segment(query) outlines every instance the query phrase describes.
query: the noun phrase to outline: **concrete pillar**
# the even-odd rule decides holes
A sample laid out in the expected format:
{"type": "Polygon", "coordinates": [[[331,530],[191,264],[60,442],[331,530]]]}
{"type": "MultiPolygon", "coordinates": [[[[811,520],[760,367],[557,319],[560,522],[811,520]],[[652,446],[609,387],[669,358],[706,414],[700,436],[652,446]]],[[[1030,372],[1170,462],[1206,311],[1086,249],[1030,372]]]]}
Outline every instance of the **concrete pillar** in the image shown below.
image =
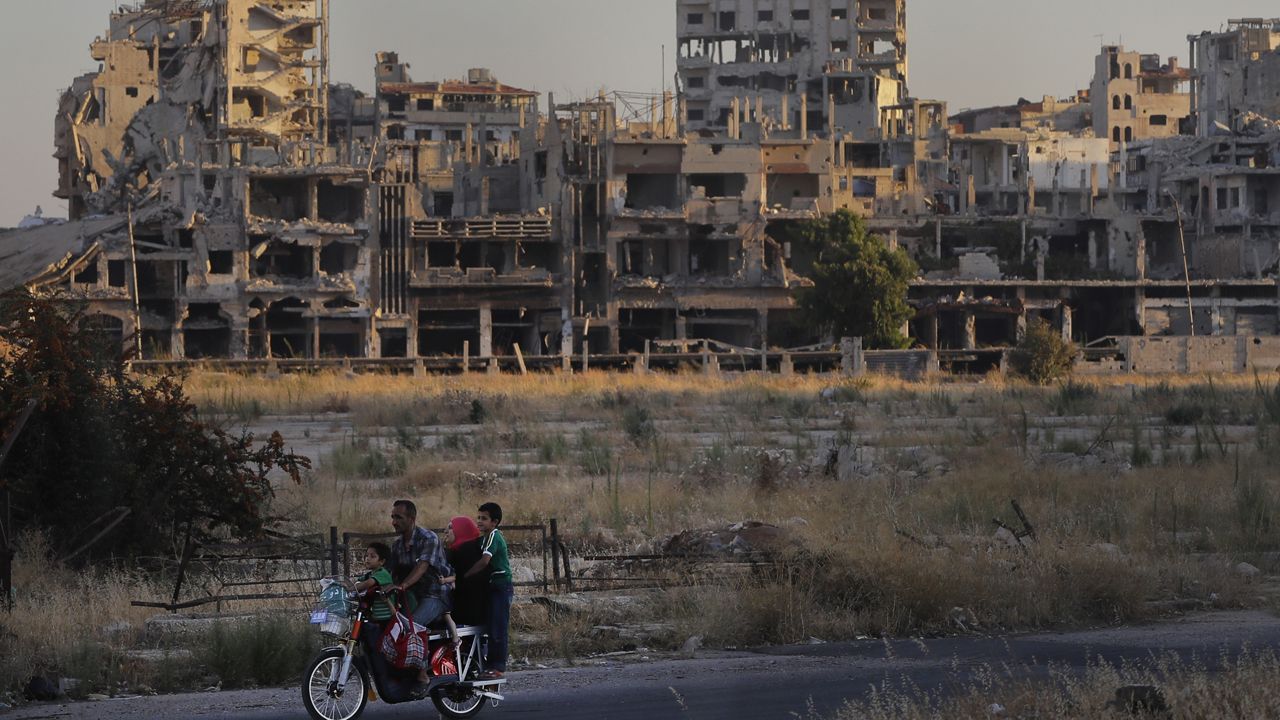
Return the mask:
{"type": "Polygon", "coordinates": [[[800,130],[799,135],[802,140],[808,137],[808,106],[807,95],[802,89],[800,96],[800,130]]]}
{"type": "Polygon", "coordinates": [[[784,377],[790,377],[794,375],[794,364],[790,353],[783,353],[782,356],[780,366],[780,374],[784,377]]]}
{"type": "Polygon", "coordinates": [[[943,251],[943,229],[941,219],[935,219],[935,257],[941,259],[943,251]]]}
{"type": "Polygon", "coordinates": [[[1089,266],[1091,270],[1096,270],[1098,265],[1098,248],[1097,244],[1096,231],[1090,230],[1088,234],[1088,254],[1089,266]]]}
{"type": "Polygon", "coordinates": [[[865,373],[865,363],[863,353],[863,343],[861,338],[841,338],[841,374],[846,377],[860,376],[865,373]]]}
{"type": "Polygon", "coordinates": [[[1072,340],[1073,332],[1073,319],[1074,311],[1069,305],[1063,304],[1061,307],[1061,331],[1063,340],[1069,342],[1072,340]]]}
{"type": "Polygon", "coordinates": [[[470,367],[470,359],[471,355],[470,348],[470,341],[463,341],[462,360],[462,373],[465,374],[469,373],[470,367]]]}
{"type": "Polygon", "coordinates": [[[492,357],[493,353],[492,342],[493,330],[491,305],[487,304],[482,304],[479,309],[479,357],[486,359],[492,357]]]}
{"type": "Polygon", "coordinates": [[[963,350],[975,350],[977,345],[976,330],[976,315],[970,311],[963,314],[963,350]]]}
{"type": "Polygon", "coordinates": [[[686,340],[688,336],[687,333],[687,318],[682,315],[677,315],[675,322],[675,336],[677,340],[686,340]]]}
{"type": "Polygon", "coordinates": [[[1146,335],[1146,307],[1145,288],[1137,287],[1134,291],[1134,319],[1137,326],[1137,335],[1146,335]]]}

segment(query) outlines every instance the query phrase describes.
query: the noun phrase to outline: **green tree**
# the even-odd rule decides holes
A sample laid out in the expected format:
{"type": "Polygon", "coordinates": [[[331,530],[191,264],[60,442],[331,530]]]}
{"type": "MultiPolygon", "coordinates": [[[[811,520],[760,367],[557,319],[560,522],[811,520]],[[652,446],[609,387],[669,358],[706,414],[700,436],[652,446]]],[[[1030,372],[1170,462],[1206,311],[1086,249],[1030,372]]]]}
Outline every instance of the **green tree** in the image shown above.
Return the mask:
{"type": "Polygon", "coordinates": [[[918,266],[903,249],[890,250],[882,238],[869,234],[861,218],[843,209],[824,219],[806,222],[799,230],[800,238],[816,250],[815,262],[809,275],[815,286],[799,291],[798,300],[808,325],[816,332],[837,337],[862,337],[867,348],[904,348],[909,342],[900,329],[915,314],[907,302],[909,283],[918,275],[918,266]]]}
{"type": "Polygon", "coordinates": [[[19,292],[0,297],[0,335],[6,340],[0,352],[0,437],[5,436],[28,401],[35,398],[37,407],[0,471],[0,489],[12,492],[13,526],[3,528],[7,535],[29,528],[44,530],[61,554],[81,549],[109,526],[112,519],[124,518],[80,557],[156,552],[179,545],[188,531],[197,539],[230,535],[241,538],[257,536],[270,522],[271,472],[277,468],[296,482],[311,462],[288,451],[278,432],[262,443],[248,433],[231,434],[200,419],[176,378],[141,379],[128,374],[116,337],[98,331],[78,310],[19,292]]]}
{"type": "Polygon", "coordinates": [[[1044,385],[1069,375],[1074,368],[1077,355],[1075,346],[1063,338],[1061,333],[1050,324],[1037,317],[1033,317],[1029,322],[1018,344],[1010,355],[1010,359],[1014,372],[1038,384],[1044,385]]]}

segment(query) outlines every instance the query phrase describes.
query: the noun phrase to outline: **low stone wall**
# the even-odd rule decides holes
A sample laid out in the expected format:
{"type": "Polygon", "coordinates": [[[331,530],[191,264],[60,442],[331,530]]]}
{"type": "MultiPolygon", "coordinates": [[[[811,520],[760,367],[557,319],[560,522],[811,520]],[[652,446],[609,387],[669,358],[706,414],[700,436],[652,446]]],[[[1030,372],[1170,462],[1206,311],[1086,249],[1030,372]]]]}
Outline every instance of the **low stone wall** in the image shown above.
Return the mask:
{"type": "Polygon", "coordinates": [[[1135,337],[1121,338],[1120,345],[1124,358],[1123,371],[1139,373],[1226,373],[1273,372],[1280,368],[1280,337],[1211,336],[1207,337],[1135,337]]]}

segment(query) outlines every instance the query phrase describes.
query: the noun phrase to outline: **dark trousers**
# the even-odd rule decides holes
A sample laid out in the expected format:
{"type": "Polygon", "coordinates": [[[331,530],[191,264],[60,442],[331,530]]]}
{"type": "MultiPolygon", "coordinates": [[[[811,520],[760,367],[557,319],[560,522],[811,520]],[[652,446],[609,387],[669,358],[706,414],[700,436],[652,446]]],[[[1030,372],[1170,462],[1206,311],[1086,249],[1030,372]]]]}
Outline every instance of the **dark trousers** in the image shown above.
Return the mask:
{"type": "Polygon", "coordinates": [[[489,641],[487,655],[487,669],[505,672],[508,658],[508,640],[510,613],[514,592],[512,584],[502,584],[489,587],[488,624],[489,641]]]}

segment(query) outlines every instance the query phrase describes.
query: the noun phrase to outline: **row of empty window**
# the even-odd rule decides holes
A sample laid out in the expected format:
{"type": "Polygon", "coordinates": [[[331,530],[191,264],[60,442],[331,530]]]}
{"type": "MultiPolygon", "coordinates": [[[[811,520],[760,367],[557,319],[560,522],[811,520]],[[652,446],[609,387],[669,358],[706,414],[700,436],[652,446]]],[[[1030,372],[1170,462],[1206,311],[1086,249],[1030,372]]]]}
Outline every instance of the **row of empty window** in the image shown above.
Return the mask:
{"type": "MultiPolygon", "coordinates": [[[[718,30],[735,30],[738,22],[737,13],[732,11],[718,13],[718,30]]],[[[790,16],[793,21],[808,21],[812,19],[811,12],[808,8],[797,8],[790,11],[790,16]]],[[[757,23],[768,23],[777,20],[776,13],[772,10],[759,10],[756,14],[757,23]]],[[[868,8],[868,20],[888,20],[888,11],[883,8],[868,8]]],[[[687,13],[687,25],[704,25],[706,21],[706,14],[699,12],[687,13]]],[[[835,21],[848,20],[848,8],[832,8],[830,18],[835,21]]]]}

